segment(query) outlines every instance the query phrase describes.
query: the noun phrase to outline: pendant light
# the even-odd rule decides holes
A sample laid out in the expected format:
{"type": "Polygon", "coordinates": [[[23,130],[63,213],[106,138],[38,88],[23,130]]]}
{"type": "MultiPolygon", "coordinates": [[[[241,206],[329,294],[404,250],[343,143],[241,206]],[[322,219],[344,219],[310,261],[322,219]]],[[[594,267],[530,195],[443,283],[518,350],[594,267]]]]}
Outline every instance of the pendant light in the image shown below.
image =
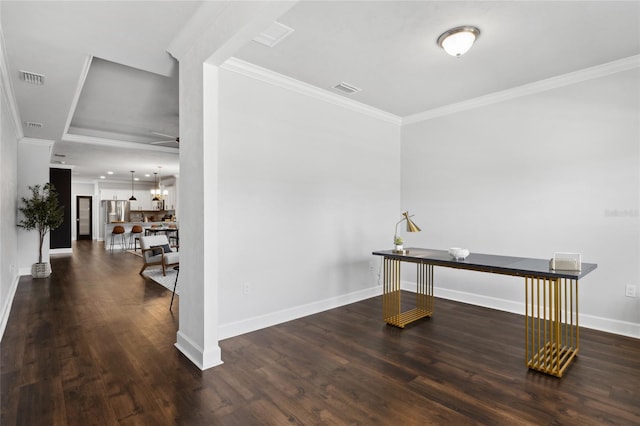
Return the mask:
{"type": "Polygon", "coordinates": [[[137,201],[137,200],[134,195],[134,175],[135,171],[130,171],[132,176],[131,179],[131,190],[132,194],[130,198],[129,197],[129,201],[137,201]]]}
{"type": "Polygon", "coordinates": [[[160,199],[158,196],[159,191],[156,180],[158,172],[154,172],[154,196],[152,200],[153,201],[160,201],[160,199]]]}

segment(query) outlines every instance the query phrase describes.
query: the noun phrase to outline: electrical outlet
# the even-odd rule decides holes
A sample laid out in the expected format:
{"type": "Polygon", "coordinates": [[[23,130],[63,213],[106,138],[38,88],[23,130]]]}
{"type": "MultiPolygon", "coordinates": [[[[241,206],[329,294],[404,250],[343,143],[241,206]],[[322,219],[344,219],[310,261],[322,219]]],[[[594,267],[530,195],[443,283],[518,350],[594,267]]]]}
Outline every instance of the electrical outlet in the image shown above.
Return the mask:
{"type": "Polygon", "coordinates": [[[251,284],[248,282],[243,284],[242,289],[244,295],[249,295],[251,291],[251,284]]]}
{"type": "Polygon", "coordinates": [[[626,287],[625,296],[628,297],[635,298],[637,293],[637,287],[634,285],[627,285],[626,287]]]}

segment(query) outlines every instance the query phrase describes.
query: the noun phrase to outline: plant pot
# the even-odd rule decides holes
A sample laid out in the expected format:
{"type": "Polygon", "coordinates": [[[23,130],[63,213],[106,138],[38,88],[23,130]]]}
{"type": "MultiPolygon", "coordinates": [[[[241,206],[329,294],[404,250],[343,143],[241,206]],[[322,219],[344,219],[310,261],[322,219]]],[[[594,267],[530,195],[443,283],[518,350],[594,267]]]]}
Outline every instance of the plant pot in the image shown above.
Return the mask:
{"type": "Polygon", "coordinates": [[[50,276],[52,272],[51,269],[50,263],[46,262],[42,262],[44,263],[34,263],[32,266],[31,273],[33,278],[46,278],[50,276]]]}

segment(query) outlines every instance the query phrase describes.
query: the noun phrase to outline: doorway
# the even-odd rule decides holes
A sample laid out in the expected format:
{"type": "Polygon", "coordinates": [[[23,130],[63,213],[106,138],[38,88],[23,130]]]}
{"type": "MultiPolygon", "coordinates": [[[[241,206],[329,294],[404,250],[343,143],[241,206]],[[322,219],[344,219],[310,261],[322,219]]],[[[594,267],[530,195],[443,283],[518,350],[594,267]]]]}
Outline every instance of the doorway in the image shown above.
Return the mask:
{"type": "Polygon", "coordinates": [[[76,219],[77,227],[76,240],[92,240],[92,196],[76,196],[76,219]]]}

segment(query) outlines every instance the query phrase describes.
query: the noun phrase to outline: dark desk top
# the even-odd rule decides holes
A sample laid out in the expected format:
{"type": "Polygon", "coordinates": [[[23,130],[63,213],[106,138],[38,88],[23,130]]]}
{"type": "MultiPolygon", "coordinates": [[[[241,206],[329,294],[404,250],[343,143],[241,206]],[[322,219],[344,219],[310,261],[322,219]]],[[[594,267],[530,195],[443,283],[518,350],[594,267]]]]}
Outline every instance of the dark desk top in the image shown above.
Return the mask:
{"type": "Polygon", "coordinates": [[[471,253],[465,260],[454,260],[446,250],[441,250],[418,248],[408,248],[407,254],[396,253],[392,250],[375,251],[371,254],[402,261],[418,263],[425,263],[439,266],[518,276],[530,276],[550,278],[559,278],[580,279],[597,268],[597,264],[589,263],[581,263],[581,271],[551,270],[549,266],[549,259],[540,259],[493,255],[471,253]]]}

